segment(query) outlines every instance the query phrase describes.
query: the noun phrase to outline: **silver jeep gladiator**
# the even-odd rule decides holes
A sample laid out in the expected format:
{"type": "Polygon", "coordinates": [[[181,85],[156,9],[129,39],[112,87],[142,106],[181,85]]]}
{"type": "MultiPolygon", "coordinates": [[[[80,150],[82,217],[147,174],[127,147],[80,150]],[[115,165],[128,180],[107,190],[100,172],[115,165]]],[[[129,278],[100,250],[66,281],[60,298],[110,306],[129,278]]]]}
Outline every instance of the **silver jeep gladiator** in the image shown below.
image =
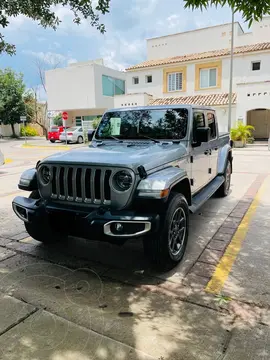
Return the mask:
{"type": "Polygon", "coordinates": [[[13,208],[18,217],[24,221],[27,232],[35,239],[45,243],[63,241],[70,235],[95,240],[107,241],[122,245],[126,240],[134,238],[143,239],[145,253],[153,263],[164,270],[177,264],[183,257],[188,240],[189,224],[189,214],[194,212],[215,193],[221,196],[228,196],[232,171],[232,146],[228,133],[220,135],[215,110],[208,107],[185,105],[173,105],[169,106],[153,106],[113,109],[105,112],[89,146],[53,155],[38,162],[36,168],[25,171],[19,181],[19,188],[31,192],[29,197],[17,196],[13,201],[13,208]]]}

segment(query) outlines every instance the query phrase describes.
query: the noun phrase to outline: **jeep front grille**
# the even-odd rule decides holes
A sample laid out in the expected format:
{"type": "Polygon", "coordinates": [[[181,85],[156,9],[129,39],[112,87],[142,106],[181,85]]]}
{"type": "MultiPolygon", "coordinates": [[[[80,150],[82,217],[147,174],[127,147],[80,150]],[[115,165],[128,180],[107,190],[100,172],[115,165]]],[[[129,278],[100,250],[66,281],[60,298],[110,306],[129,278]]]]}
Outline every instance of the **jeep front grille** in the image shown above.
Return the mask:
{"type": "Polygon", "coordinates": [[[51,198],[56,199],[80,203],[105,204],[109,205],[111,202],[111,198],[110,179],[112,172],[111,170],[102,168],[94,168],[58,166],[52,166],[51,198]]]}

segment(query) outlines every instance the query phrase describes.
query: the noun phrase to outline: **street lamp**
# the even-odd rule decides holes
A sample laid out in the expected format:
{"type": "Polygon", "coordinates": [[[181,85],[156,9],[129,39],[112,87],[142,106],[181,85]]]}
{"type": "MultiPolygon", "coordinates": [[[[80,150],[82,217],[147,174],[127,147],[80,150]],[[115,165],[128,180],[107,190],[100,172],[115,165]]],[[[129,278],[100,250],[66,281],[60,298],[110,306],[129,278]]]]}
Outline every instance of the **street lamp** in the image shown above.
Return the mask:
{"type": "Polygon", "coordinates": [[[234,51],[234,10],[232,7],[232,14],[231,33],[231,43],[230,70],[230,74],[229,93],[229,102],[228,121],[228,130],[230,133],[231,128],[232,116],[232,103],[233,85],[233,63],[234,57],[233,59],[234,51]]]}

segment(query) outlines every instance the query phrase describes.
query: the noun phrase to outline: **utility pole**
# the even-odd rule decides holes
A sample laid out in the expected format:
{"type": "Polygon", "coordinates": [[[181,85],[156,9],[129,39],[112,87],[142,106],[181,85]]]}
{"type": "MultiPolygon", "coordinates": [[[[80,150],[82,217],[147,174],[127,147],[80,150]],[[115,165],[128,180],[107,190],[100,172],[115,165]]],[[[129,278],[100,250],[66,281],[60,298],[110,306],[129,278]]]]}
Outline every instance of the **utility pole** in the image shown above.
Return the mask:
{"type": "Polygon", "coordinates": [[[232,11],[231,36],[231,45],[230,64],[230,75],[229,94],[229,102],[228,121],[228,130],[230,133],[231,128],[232,118],[232,105],[233,87],[233,70],[234,52],[234,10],[232,7],[232,11]]]}

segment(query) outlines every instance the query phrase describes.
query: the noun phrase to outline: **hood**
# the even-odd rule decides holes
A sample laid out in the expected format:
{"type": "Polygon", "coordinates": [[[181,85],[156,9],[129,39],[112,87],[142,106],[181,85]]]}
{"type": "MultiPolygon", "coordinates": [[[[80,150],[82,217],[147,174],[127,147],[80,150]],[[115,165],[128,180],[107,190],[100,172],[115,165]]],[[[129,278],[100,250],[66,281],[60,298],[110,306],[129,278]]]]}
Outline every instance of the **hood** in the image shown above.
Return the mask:
{"type": "Polygon", "coordinates": [[[123,143],[118,145],[104,145],[96,147],[90,146],[59,153],[57,153],[42,160],[42,163],[86,164],[98,166],[126,167],[132,169],[136,174],[138,166],[143,165],[146,171],[147,171],[167,163],[176,161],[187,155],[187,151],[184,145],[180,144],[168,144],[164,145],[160,144],[151,144],[130,146],[129,147],[123,143]]]}

